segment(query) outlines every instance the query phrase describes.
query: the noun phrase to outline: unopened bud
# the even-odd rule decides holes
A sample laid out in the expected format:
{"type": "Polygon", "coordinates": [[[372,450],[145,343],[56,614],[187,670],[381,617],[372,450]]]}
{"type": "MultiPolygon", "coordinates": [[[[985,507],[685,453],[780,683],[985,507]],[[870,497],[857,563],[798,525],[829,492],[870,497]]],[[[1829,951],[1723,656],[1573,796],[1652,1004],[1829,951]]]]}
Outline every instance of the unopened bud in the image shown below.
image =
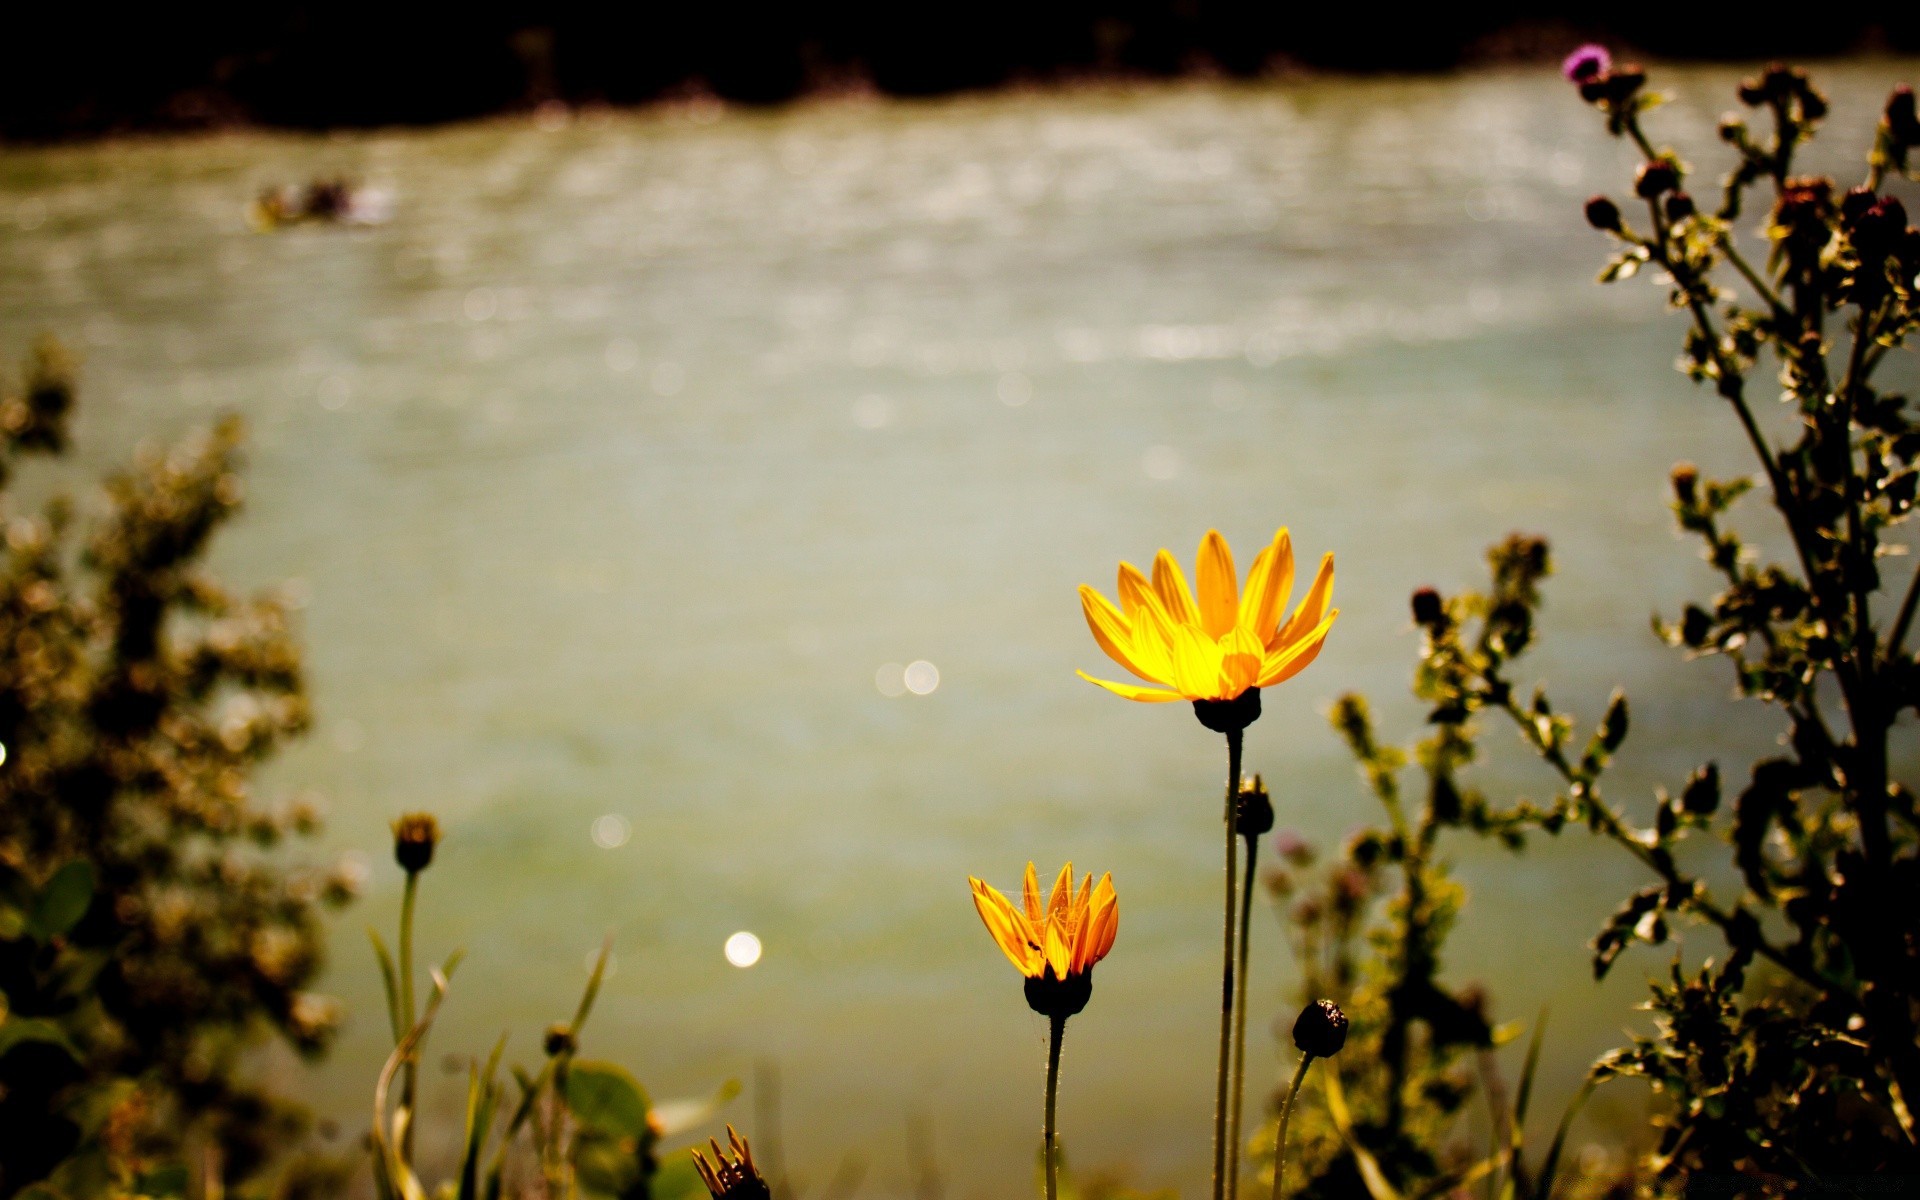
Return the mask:
{"type": "Polygon", "coordinates": [[[1261,776],[1257,774],[1250,780],[1243,780],[1236,795],[1235,818],[1235,833],[1243,837],[1256,838],[1272,829],[1274,822],[1274,810],[1261,776]]]}
{"type": "Polygon", "coordinates": [[[1338,1006],[1329,1000],[1322,999],[1309,1004],[1302,1010],[1293,1028],[1293,1039],[1296,1046],[1303,1054],[1315,1058],[1328,1058],[1338,1053],[1345,1043],[1349,1025],[1348,1018],[1338,1006]]]}
{"type": "Polygon", "coordinates": [[[1903,84],[1893,89],[1886,106],[1885,117],[1889,132],[1896,141],[1904,146],[1920,145],[1920,116],[1916,115],[1915,94],[1910,86],[1903,84]]]}
{"type": "Polygon", "coordinates": [[[1414,592],[1411,599],[1413,621],[1420,627],[1431,627],[1441,622],[1445,615],[1444,605],[1437,591],[1430,587],[1423,587],[1414,592]]]}
{"type": "Polygon", "coordinates": [[[1692,507],[1696,501],[1698,476],[1698,469],[1689,462],[1682,462],[1672,469],[1670,479],[1675,495],[1684,506],[1692,507]]]}
{"type": "Polygon", "coordinates": [[[1635,183],[1636,194],[1643,198],[1653,199],[1677,188],[1679,181],[1678,173],[1673,163],[1667,159],[1656,159],[1642,164],[1637,173],[1635,183]]]}
{"type": "Polygon", "coordinates": [[[1597,195],[1587,201],[1585,207],[1585,215],[1590,225],[1599,230],[1610,232],[1619,232],[1621,228],[1621,214],[1616,204],[1607,197],[1597,195]]]}
{"type": "Polygon", "coordinates": [[[440,834],[435,816],[427,813],[405,814],[392,824],[395,860],[410,875],[420,873],[431,863],[440,834]]]}
{"type": "Polygon", "coordinates": [[[573,1054],[577,1049],[577,1041],[570,1025],[562,1023],[557,1023],[548,1027],[544,1036],[543,1048],[549,1057],[556,1057],[573,1054]]]}
{"type": "Polygon", "coordinates": [[[1692,217],[1696,211],[1695,203],[1690,195],[1683,191],[1675,191],[1668,195],[1665,202],[1665,213],[1670,222],[1678,222],[1692,217]]]}

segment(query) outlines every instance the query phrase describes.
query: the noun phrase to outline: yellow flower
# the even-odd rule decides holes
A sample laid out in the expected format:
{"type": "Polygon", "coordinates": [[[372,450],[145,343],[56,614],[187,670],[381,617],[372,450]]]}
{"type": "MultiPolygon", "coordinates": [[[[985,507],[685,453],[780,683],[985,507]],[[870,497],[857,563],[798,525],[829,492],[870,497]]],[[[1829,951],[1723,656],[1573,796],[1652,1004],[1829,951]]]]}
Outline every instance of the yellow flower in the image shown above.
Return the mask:
{"type": "Polygon", "coordinates": [[[1125,698],[1145,702],[1234,700],[1248,690],[1272,686],[1292,677],[1314,660],[1340,610],[1328,608],[1333,580],[1333,556],[1325,555],[1307,595],[1289,619],[1281,620],[1293,584],[1294,562],[1289,533],[1284,527],[1257,557],[1241,594],[1231,552],[1222,534],[1210,529],[1198,547],[1198,602],[1171,554],[1163,548],[1155,558],[1151,582],[1133,565],[1121,562],[1117,584],[1122,607],[1117,609],[1089,585],[1079,588],[1086,618],[1097,642],[1109,657],[1155,688],[1096,679],[1081,670],[1080,676],[1125,698]]]}
{"type": "Polygon", "coordinates": [[[1086,974],[1110,951],[1117,933],[1118,919],[1117,900],[1109,872],[1095,885],[1091,874],[1085,876],[1076,895],[1073,887],[1071,863],[1064,865],[1044,901],[1040,893],[1034,864],[1028,863],[1023,888],[1023,906],[1017,907],[1000,892],[978,878],[968,877],[977,911],[999,947],[1026,978],[1063,981],[1086,974]]]}

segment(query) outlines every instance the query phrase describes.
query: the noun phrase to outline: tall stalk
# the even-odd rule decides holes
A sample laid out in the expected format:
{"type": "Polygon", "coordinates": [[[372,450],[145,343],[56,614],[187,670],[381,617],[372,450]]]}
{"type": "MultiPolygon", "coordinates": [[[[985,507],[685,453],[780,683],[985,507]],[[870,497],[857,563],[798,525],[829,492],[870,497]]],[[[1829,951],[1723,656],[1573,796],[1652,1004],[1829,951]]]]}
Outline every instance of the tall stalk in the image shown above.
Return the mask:
{"type": "Polygon", "coordinates": [[[1057,1139],[1056,1104],[1059,1069],[1066,1015],[1055,1015],[1050,1018],[1050,1033],[1044,1114],[1043,1143],[1045,1190],[1046,1200],[1057,1200],[1057,1181],[1059,1154],[1057,1139]]]}
{"type": "Polygon", "coordinates": [[[1225,828],[1225,895],[1223,919],[1223,956],[1220,1027],[1217,1062],[1216,1103],[1213,1134],[1212,1200],[1225,1200],[1227,1193],[1227,1129],[1234,1034],[1235,989],[1237,846],[1236,814],[1244,729],[1227,729],[1228,768],[1223,821],[1225,828]]]}
{"type": "Polygon", "coordinates": [[[1309,1054],[1303,1054],[1299,1065],[1289,1085],[1280,1115],[1276,1137],[1273,1200],[1282,1200],[1287,1131],[1294,1101],[1314,1056],[1309,1054]]]}
{"type": "MultiPolygon", "coordinates": [[[[416,1019],[412,941],[418,872],[410,870],[406,874],[401,912],[398,948],[401,1004],[405,1030],[412,1030],[416,1019]]],[[[417,1078],[417,1050],[404,1063],[401,1105],[409,1115],[402,1134],[399,1152],[402,1162],[411,1165],[417,1113],[415,1105],[417,1078]]]]}
{"type": "Polygon", "coordinates": [[[1237,929],[1237,957],[1235,971],[1233,1050],[1231,1073],[1226,1195],[1233,1200],[1237,1200],[1239,1168],[1242,1151],[1242,1123],[1246,1046],[1246,1021],[1250,928],[1250,912],[1256,875],[1258,835],[1251,831],[1241,835],[1245,843],[1246,861],[1241,874],[1241,895],[1237,929]]]}

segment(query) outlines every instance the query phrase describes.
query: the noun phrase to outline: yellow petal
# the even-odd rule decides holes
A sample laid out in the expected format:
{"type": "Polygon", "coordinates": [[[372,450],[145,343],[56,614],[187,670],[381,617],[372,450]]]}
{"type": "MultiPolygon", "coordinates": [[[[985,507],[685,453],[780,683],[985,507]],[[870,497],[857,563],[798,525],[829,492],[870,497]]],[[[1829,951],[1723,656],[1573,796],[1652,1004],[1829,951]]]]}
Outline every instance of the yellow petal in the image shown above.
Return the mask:
{"type": "Polygon", "coordinates": [[[1091,899],[1087,926],[1077,947],[1075,970],[1084,971],[1097,963],[1110,951],[1117,933],[1118,914],[1116,897],[1109,873],[1103,876],[1091,899]]]}
{"type": "Polygon", "coordinates": [[[1266,643],[1269,651],[1284,647],[1290,642],[1302,639],[1303,635],[1321,623],[1328,608],[1334,577],[1334,562],[1332,553],[1324,555],[1314,581],[1306,597],[1291,617],[1266,643]]]}
{"type": "Polygon", "coordinates": [[[1034,864],[1031,860],[1027,866],[1023,884],[1023,898],[1026,917],[1037,929],[1044,919],[1044,908],[1039,891],[1037,876],[1034,864]]]}
{"type": "Polygon", "coordinates": [[[1208,634],[1217,639],[1236,627],[1239,611],[1238,582],[1230,549],[1222,534],[1210,529],[1200,543],[1197,562],[1197,570],[1201,624],[1208,634]]]}
{"type": "Polygon", "coordinates": [[[1073,898],[1071,862],[1063,865],[1048,894],[1046,918],[1050,923],[1064,924],[1073,898]]]}
{"type": "Polygon", "coordinates": [[[1179,700],[1183,698],[1178,692],[1102,680],[1088,675],[1083,671],[1076,671],[1080,677],[1127,699],[1150,703],[1158,703],[1179,700]]]}
{"type": "Polygon", "coordinates": [[[1263,672],[1265,649],[1260,640],[1250,628],[1237,627],[1220,640],[1222,682],[1225,693],[1230,696],[1237,695],[1256,684],[1263,672]]]}
{"type": "Polygon", "coordinates": [[[1161,549],[1156,556],[1153,566],[1152,588],[1161,601],[1167,614],[1176,624],[1200,625],[1200,614],[1187,583],[1177,563],[1169,551],[1161,549]]]}
{"type": "Polygon", "coordinates": [[[1117,593],[1121,601],[1121,607],[1126,619],[1130,624],[1136,622],[1140,610],[1156,599],[1151,586],[1144,575],[1129,563],[1123,562],[1119,564],[1117,578],[1117,593]]]}
{"type": "Polygon", "coordinates": [[[1240,604],[1239,625],[1250,630],[1263,641],[1276,630],[1293,584],[1294,562],[1289,531],[1283,527],[1276,534],[1272,543],[1258,555],[1250,571],[1240,604]]]}
{"type": "Polygon", "coordinates": [[[1328,613],[1321,623],[1302,638],[1278,649],[1269,651],[1263,663],[1257,686],[1264,688],[1283,682],[1297,674],[1315,659],[1323,646],[1325,638],[1340,611],[1336,609],[1328,613]]]}
{"type": "Polygon", "coordinates": [[[1191,699],[1218,699],[1231,698],[1222,694],[1221,663],[1220,647],[1216,642],[1191,626],[1181,626],[1174,629],[1173,660],[1172,665],[1174,686],[1185,697],[1191,699]]]}
{"type": "Polygon", "coordinates": [[[1051,968],[1056,978],[1063,980],[1068,977],[1072,964],[1071,948],[1066,939],[1064,929],[1058,923],[1049,923],[1045,932],[1044,959],[1047,966],[1051,968]]]}
{"type": "Polygon", "coordinates": [[[1110,658],[1141,679],[1156,683],[1165,682],[1148,672],[1165,656],[1157,653],[1142,655],[1135,651],[1135,632],[1125,618],[1102,596],[1090,586],[1082,585],[1080,589],[1084,615],[1096,641],[1110,658]]]}
{"type": "Polygon", "coordinates": [[[995,941],[1013,964],[1024,973],[1029,974],[1037,953],[1033,946],[1032,932],[1022,916],[1000,892],[976,878],[968,877],[977,911],[995,941]]]}

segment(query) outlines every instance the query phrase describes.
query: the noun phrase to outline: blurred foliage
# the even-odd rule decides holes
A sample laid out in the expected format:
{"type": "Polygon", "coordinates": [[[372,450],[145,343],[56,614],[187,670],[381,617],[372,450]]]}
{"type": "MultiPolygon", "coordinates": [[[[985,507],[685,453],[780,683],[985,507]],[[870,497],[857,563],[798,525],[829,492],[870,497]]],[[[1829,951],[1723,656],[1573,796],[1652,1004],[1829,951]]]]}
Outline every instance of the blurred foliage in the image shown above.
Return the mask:
{"type": "Polygon", "coordinates": [[[27,513],[11,492],[23,459],[65,451],[75,386],[67,355],[50,339],[36,346],[21,385],[0,397],[0,933],[0,1197],[44,1181],[35,1194],[91,1195],[115,1189],[179,1192],[188,1153],[232,1183],[252,1180],[305,1129],[303,1110],[244,1079],[247,1051],[274,1037],[307,1055],[323,1049],[336,1021],[336,1004],[306,990],[321,965],[321,907],[346,902],[353,890],[350,874],[288,867],[272,851],[288,838],[312,835],[319,817],[311,801],[262,805],[248,784],[251,770],[309,723],[299,656],[285,604],[273,597],[236,598],[200,565],[211,536],[240,506],[239,425],[229,422],[170,449],[148,451],[106,486],[106,511],[83,537],[64,499],[27,513]]]}
{"type": "MultiPolygon", "coordinates": [[[[1603,794],[1605,772],[1628,734],[1628,701],[1616,692],[1589,733],[1539,687],[1526,692],[1512,670],[1533,643],[1549,555],[1544,540],[1516,535],[1491,551],[1491,587],[1448,598],[1423,589],[1412,604],[1423,638],[1414,689],[1434,730],[1416,752],[1431,785],[1422,826],[1361,835],[1349,850],[1350,891],[1368,894],[1372,862],[1396,864],[1404,875],[1396,936],[1380,946],[1388,963],[1420,964],[1437,950],[1459,901],[1453,890],[1417,889],[1430,821],[1521,846],[1529,833],[1579,827],[1631,857],[1648,875],[1593,939],[1593,973],[1603,977],[1631,944],[1667,944],[1684,926],[1704,929],[1717,943],[1709,957],[1679,955],[1650,989],[1653,1030],[1596,1063],[1589,1083],[1636,1075],[1658,1092],[1657,1143],[1642,1165],[1650,1189],[1779,1195],[1849,1177],[1920,1171],[1913,1106],[1920,1090],[1920,817],[1911,787],[1893,776],[1895,730],[1920,700],[1920,665],[1908,645],[1920,573],[1885,569],[1906,548],[1892,536],[1914,507],[1920,431],[1904,397],[1881,389],[1874,377],[1920,325],[1920,235],[1884,183],[1915,166],[1920,133],[1910,89],[1892,93],[1857,187],[1795,173],[1795,161],[1828,113],[1825,99],[1802,71],[1777,66],[1741,83],[1737,96],[1766,129],[1729,115],[1719,129],[1734,158],[1712,212],[1688,195],[1683,159],[1648,140],[1642,121],[1659,103],[1639,67],[1601,63],[1575,76],[1582,97],[1644,157],[1633,182],[1635,221],[1607,196],[1587,202],[1587,220],[1619,243],[1602,283],[1650,269],[1687,325],[1680,368],[1719,395],[1761,475],[1714,481],[1684,462],[1673,470],[1673,509],[1681,529],[1699,539],[1722,590],[1654,629],[1688,657],[1724,657],[1755,721],[1779,728],[1779,752],[1724,770],[1707,745],[1692,776],[1658,792],[1650,821],[1642,824],[1603,794]],[[1458,779],[1479,753],[1483,716],[1508,721],[1553,774],[1552,799],[1498,806],[1458,779]],[[1756,490],[1771,501],[1792,559],[1774,562],[1732,527],[1735,506],[1756,490]],[[1772,441],[1750,405],[1749,380],[1771,364],[1793,419],[1790,443],[1772,441]],[[1761,207],[1769,254],[1757,264],[1742,252],[1737,221],[1761,207]]],[[[1391,1080],[1402,1052],[1392,1039],[1406,1004],[1393,996],[1420,972],[1388,971],[1384,998],[1368,1003],[1372,967],[1335,954],[1332,983],[1356,988],[1356,1030],[1364,1020],[1391,1080]]],[[[1401,755],[1376,746],[1361,701],[1347,697],[1335,713],[1368,778],[1389,809],[1401,755]]],[[[1404,1077],[1445,1082],[1445,1009],[1404,1077]]],[[[1339,946],[1358,918],[1337,911],[1294,914],[1304,937],[1339,946]]],[[[1376,1108],[1392,1116],[1394,1093],[1373,1100],[1356,1097],[1356,1133],[1376,1108]]],[[[1451,1090],[1424,1098],[1437,1114],[1452,1107],[1451,1090]]],[[[1527,1160],[1515,1150],[1513,1176],[1525,1188],[1527,1160]]]]}

